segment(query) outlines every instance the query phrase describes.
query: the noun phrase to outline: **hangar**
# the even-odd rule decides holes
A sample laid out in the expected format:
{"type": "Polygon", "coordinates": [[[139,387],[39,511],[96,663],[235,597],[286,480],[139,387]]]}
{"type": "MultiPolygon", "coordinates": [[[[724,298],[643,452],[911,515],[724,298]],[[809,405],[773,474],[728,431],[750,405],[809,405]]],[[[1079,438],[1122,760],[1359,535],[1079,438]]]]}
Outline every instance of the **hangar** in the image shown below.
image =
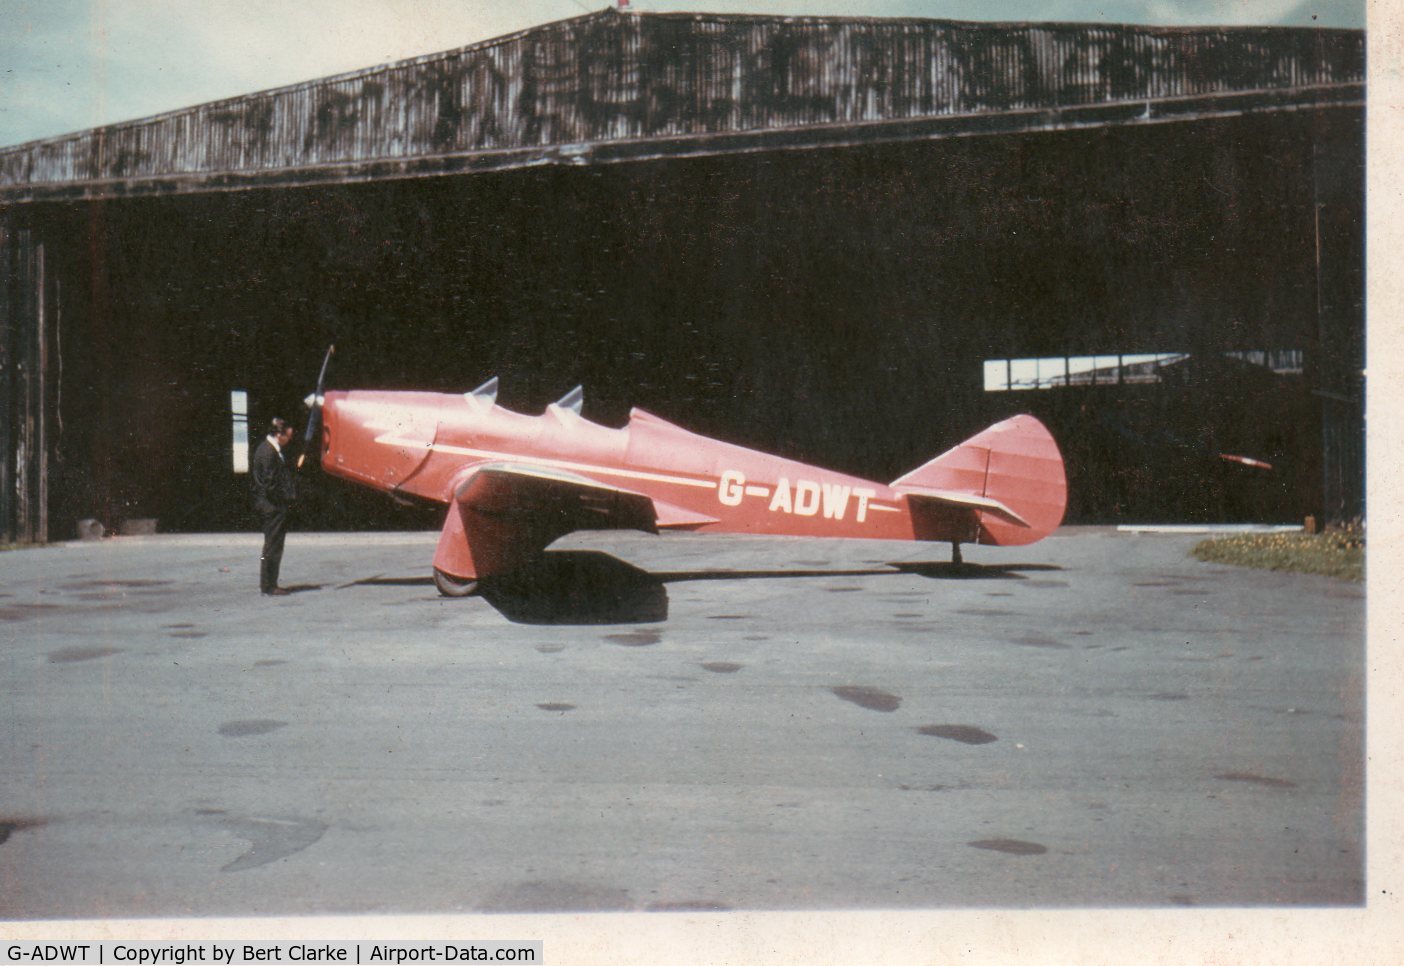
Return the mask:
{"type": "MultiPolygon", "coordinates": [[[[1068,457],[1072,522],[1345,519],[1363,514],[1364,33],[1360,31],[641,13],[609,9],[439,54],[0,150],[0,540],[66,539],[83,517],[120,529],[139,518],[176,532],[247,527],[241,456],[253,426],[298,410],[328,342],[339,345],[332,385],[464,391],[498,374],[504,406],[533,412],[583,382],[588,416],[618,426],[634,404],[705,433],[871,478],[891,479],[997,418],[1025,410],[1048,423],[1068,457]],[[1270,472],[1224,458],[1227,453],[1272,463],[1270,472]]],[[[302,525],[326,528],[428,524],[414,510],[389,506],[312,474],[302,525]]]]}

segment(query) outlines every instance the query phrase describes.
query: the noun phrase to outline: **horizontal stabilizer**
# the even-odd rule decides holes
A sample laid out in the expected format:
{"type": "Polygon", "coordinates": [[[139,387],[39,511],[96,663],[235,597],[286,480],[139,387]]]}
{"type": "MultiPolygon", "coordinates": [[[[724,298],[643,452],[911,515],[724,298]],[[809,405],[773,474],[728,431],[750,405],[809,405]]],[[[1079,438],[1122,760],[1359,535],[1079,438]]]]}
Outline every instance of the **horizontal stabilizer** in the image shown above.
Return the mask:
{"type": "Polygon", "coordinates": [[[899,491],[907,494],[910,498],[930,500],[945,505],[988,512],[1008,522],[1020,527],[1029,528],[1031,524],[1002,502],[987,496],[982,496],[966,492],[940,490],[912,487],[899,487],[899,491]]]}

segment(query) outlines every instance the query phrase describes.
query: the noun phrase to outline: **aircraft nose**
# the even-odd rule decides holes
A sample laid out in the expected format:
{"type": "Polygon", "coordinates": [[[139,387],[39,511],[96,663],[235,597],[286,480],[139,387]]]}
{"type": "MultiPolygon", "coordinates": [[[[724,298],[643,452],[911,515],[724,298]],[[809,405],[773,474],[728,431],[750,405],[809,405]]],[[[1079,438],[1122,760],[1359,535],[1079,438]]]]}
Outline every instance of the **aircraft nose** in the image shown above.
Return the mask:
{"type": "Polygon", "coordinates": [[[321,416],[321,444],[320,451],[324,464],[332,450],[333,436],[336,425],[337,404],[335,399],[328,399],[322,396],[319,400],[321,416]]]}

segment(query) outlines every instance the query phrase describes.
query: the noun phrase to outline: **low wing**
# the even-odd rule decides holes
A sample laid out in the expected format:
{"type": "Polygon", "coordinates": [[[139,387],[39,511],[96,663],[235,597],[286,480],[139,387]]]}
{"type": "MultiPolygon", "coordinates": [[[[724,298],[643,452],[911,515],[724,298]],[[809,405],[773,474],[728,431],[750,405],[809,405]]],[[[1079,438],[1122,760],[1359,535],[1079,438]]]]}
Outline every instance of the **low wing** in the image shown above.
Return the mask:
{"type": "Polygon", "coordinates": [[[577,530],[604,529],[634,529],[656,533],[660,527],[686,528],[700,526],[712,520],[669,505],[657,505],[648,496],[557,469],[516,462],[480,464],[455,485],[433,566],[465,581],[508,571],[522,565],[559,537],[577,530]]]}
{"type": "Polygon", "coordinates": [[[484,515],[500,517],[553,517],[574,522],[572,529],[655,529],[652,502],[644,495],[621,489],[569,472],[522,463],[488,463],[479,466],[456,487],[453,497],[457,504],[484,515]]]}

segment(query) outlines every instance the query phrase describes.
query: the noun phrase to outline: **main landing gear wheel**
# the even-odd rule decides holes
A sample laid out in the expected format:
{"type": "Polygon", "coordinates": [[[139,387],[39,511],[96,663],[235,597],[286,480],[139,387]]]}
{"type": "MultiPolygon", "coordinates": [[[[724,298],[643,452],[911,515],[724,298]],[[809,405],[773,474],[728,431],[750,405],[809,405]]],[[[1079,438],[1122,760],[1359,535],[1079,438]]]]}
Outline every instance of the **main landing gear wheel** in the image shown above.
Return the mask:
{"type": "Polygon", "coordinates": [[[435,585],[442,596],[453,598],[461,598],[471,596],[478,591],[478,580],[464,580],[448,574],[434,567],[433,576],[435,585]]]}

